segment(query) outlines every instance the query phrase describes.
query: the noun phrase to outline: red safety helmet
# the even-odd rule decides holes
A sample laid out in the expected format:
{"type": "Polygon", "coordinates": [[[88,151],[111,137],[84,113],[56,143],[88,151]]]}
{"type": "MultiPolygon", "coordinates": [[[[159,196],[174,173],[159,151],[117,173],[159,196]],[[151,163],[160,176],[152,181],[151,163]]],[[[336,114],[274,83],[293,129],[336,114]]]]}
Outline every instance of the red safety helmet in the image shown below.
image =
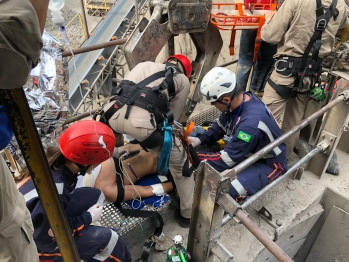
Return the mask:
{"type": "Polygon", "coordinates": [[[169,60],[174,59],[178,60],[182,65],[185,71],[184,74],[189,78],[191,76],[192,70],[192,66],[190,60],[185,55],[179,54],[175,54],[177,55],[169,56],[166,61],[168,62],[169,60]]]}
{"type": "Polygon", "coordinates": [[[63,133],[59,139],[59,147],[63,155],[69,160],[78,164],[85,165],[92,165],[99,164],[111,157],[114,151],[116,140],[114,133],[108,126],[100,122],[92,120],[87,120],[78,122],[72,125],[63,133]]]}

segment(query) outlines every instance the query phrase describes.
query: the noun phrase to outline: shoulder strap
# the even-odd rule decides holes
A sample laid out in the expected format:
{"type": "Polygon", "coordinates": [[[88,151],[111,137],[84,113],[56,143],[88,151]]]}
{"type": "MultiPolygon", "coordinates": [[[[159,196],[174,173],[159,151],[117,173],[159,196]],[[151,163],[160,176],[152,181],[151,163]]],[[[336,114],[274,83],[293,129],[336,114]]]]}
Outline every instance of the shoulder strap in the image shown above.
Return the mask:
{"type": "Polygon", "coordinates": [[[162,77],[165,77],[165,71],[160,71],[156,73],[155,73],[152,75],[144,79],[140,82],[137,85],[136,83],[136,87],[141,88],[145,87],[146,86],[156,80],[162,77]]]}
{"type": "Polygon", "coordinates": [[[152,88],[155,93],[159,92],[159,90],[163,90],[168,89],[168,93],[170,98],[172,98],[176,95],[174,83],[173,78],[177,73],[182,73],[176,66],[170,63],[166,63],[166,66],[164,71],[160,71],[148,77],[137,84],[136,83],[136,87],[141,89],[154,81],[162,77],[165,77],[164,81],[157,87],[152,88]]]}
{"type": "Polygon", "coordinates": [[[318,57],[319,51],[321,47],[322,42],[321,38],[323,32],[332,16],[335,20],[338,15],[337,13],[336,15],[336,10],[337,0],[333,0],[332,4],[330,5],[325,14],[322,5],[321,0],[316,0],[317,5],[316,14],[316,20],[315,29],[314,33],[309,42],[304,52],[302,57],[302,61],[306,61],[313,46],[314,46],[313,52],[312,55],[313,60],[316,60],[318,57]]]}

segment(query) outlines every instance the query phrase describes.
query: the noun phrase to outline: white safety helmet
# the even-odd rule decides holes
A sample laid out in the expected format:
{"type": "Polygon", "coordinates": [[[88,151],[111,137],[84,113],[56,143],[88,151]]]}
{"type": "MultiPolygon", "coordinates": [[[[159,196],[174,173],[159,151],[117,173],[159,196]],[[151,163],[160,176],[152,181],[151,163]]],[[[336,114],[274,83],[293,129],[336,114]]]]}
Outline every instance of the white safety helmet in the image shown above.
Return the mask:
{"type": "Polygon", "coordinates": [[[200,92],[203,97],[202,101],[206,104],[210,104],[215,101],[224,94],[232,92],[236,86],[236,78],[234,73],[228,69],[223,67],[215,67],[209,71],[204,77],[201,83],[200,92]]]}

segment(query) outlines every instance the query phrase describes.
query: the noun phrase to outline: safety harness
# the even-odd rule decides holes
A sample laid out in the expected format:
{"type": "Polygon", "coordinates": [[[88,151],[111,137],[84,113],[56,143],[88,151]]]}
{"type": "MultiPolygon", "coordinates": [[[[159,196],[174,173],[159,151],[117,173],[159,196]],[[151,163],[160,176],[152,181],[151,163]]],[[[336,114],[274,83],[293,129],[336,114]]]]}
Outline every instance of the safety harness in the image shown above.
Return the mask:
{"type": "MultiPolygon", "coordinates": [[[[172,98],[176,96],[175,86],[173,78],[177,73],[182,73],[178,67],[170,63],[166,63],[165,70],[156,73],[146,78],[137,84],[131,81],[126,80],[122,80],[116,89],[114,95],[117,95],[109,101],[116,101],[108,110],[97,113],[101,116],[100,121],[108,125],[108,121],[115,113],[118,110],[125,105],[127,105],[127,109],[124,117],[128,120],[132,107],[134,105],[147,110],[150,114],[151,118],[150,122],[155,128],[155,123],[160,134],[163,133],[161,128],[163,124],[163,120],[166,118],[169,124],[173,124],[173,114],[169,108],[169,104],[172,98]],[[150,88],[147,85],[163,77],[166,79],[158,86],[150,88]],[[169,99],[160,91],[168,89],[169,99]]],[[[155,137],[151,136],[148,140],[152,141],[143,141],[139,143],[146,148],[154,148],[160,145],[156,142],[154,146],[155,137]]]]}
{"type": "Polygon", "coordinates": [[[316,19],[315,30],[301,58],[289,56],[281,56],[276,59],[274,65],[275,70],[280,74],[286,76],[294,76],[294,85],[292,89],[285,85],[278,85],[269,78],[268,82],[275,91],[284,99],[295,98],[299,94],[305,94],[309,91],[299,91],[302,89],[304,77],[310,77],[311,81],[311,87],[318,81],[322,66],[322,62],[323,60],[318,57],[322,42],[322,34],[326,28],[329,21],[333,16],[335,21],[338,15],[338,11],[336,8],[337,0],[333,0],[333,1],[325,13],[320,0],[316,0],[316,19]],[[309,57],[309,54],[313,47],[312,57],[309,57]]]}

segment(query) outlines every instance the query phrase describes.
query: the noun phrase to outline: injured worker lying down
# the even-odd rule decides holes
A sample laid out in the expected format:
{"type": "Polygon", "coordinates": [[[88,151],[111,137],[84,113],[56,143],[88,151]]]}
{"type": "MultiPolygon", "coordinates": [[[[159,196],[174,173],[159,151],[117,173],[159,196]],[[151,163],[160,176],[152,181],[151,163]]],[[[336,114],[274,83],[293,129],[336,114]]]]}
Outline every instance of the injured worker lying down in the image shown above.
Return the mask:
{"type": "MultiPolygon", "coordinates": [[[[132,201],[138,198],[142,203],[144,198],[155,196],[161,196],[172,191],[173,187],[172,183],[168,180],[166,176],[157,176],[157,170],[158,156],[151,151],[147,152],[138,144],[127,144],[119,148],[124,149],[127,153],[118,158],[112,157],[98,165],[92,166],[84,176],[78,176],[78,180],[76,188],[83,187],[94,187],[101,190],[105,196],[107,202],[121,202],[132,201]],[[135,151],[135,155],[131,154],[135,151]]],[[[132,202],[131,204],[133,208],[138,208],[139,204],[135,204],[132,202]]],[[[145,204],[152,204],[151,199],[150,202],[146,202],[145,204]]]]}

